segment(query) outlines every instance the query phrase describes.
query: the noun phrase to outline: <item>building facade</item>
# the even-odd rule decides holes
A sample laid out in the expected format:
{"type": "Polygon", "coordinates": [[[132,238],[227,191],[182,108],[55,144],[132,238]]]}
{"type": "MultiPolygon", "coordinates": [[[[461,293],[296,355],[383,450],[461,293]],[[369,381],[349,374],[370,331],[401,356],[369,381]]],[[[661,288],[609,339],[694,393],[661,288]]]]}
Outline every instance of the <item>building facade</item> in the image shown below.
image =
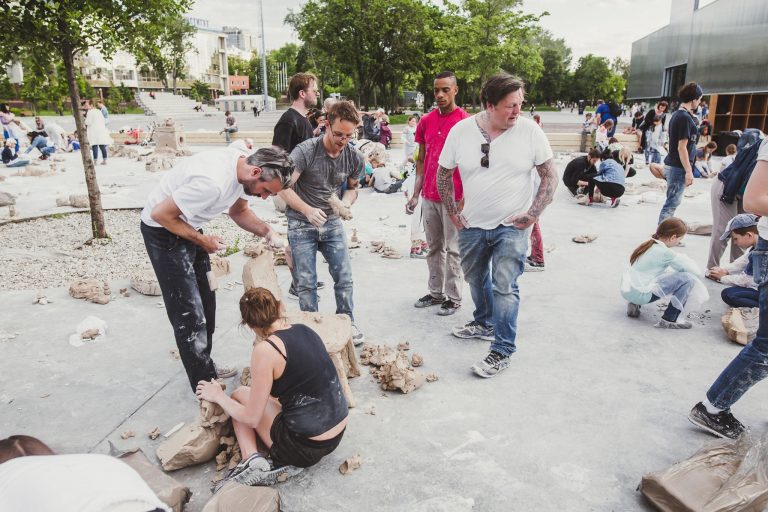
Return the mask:
{"type": "Polygon", "coordinates": [[[710,98],[710,121],[715,131],[726,131],[750,127],[768,131],[768,52],[764,51],[768,43],[768,0],[672,0],[670,24],[633,43],[628,89],[628,100],[654,100],[660,98],[674,98],[680,85],[692,81],[699,83],[710,98]]]}

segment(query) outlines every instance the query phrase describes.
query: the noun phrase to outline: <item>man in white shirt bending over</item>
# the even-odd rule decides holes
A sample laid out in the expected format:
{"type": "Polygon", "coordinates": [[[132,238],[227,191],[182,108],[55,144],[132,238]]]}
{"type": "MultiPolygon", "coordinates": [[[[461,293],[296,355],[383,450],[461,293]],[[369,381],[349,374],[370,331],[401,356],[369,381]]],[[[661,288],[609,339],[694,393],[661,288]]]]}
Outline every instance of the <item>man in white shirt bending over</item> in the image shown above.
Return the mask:
{"type": "Polygon", "coordinates": [[[224,149],[206,151],[191,157],[167,173],[150,195],[141,215],[141,230],[147,251],[161,289],[167,313],[173,328],[181,360],[186,370],[193,393],[199,381],[233,376],[237,371],[215,366],[211,358],[212,338],[215,327],[216,297],[210,287],[207,274],[211,269],[209,254],[224,248],[220,237],[203,234],[202,226],[225,211],[243,229],[266,239],[269,244],[280,245],[280,239],[271,227],[256,216],[249,208],[248,196],[258,196],[265,200],[288,187],[294,167],[289,155],[279,147],[263,148],[248,156],[239,151],[224,149]]]}
{"type": "Polygon", "coordinates": [[[475,305],[474,320],[453,329],[453,335],[462,338],[478,338],[491,341],[490,351],[486,357],[471,368],[476,374],[485,378],[493,377],[508,367],[511,354],[515,352],[516,328],[519,304],[518,277],[523,273],[529,235],[529,229],[552,200],[558,182],[551,148],[545,134],[534,121],[519,116],[525,93],[522,80],[505,73],[492,76],[483,86],[480,96],[485,110],[474,116],[458,122],[449,133],[440,157],[437,180],[438,191],[452,222],[458,230],[462,269],[475,305]],[[457,166],[464,189],[464,208],[460,211],[454,197],[452,174],[457,166]],[[534,167],[542,179],[532,200],[533,172],[534,167]]]}

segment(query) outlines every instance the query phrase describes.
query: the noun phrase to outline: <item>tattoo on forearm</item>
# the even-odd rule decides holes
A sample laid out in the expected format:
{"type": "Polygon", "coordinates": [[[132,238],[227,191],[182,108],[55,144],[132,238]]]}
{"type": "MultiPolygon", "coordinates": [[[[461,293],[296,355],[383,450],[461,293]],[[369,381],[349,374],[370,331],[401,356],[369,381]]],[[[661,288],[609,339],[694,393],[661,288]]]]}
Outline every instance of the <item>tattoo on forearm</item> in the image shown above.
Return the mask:
{"type": "Polygon", "coordinates": [[[454,196],[454,190],[453,177],[454,169],[447,169],[439,165],[437,173],[437,188],[443,204],[446,208],[447,212],[452,215],[458,213],[454,196]]]}
{"type": "Polygon", "coordinates": [[[549,159],[540,165],[536,166],[541,182],[532,204],[528,212],[528,214],[538,218],[547,206],[552,202],[558,183],[557,176],[553,160],[549,159]]]}

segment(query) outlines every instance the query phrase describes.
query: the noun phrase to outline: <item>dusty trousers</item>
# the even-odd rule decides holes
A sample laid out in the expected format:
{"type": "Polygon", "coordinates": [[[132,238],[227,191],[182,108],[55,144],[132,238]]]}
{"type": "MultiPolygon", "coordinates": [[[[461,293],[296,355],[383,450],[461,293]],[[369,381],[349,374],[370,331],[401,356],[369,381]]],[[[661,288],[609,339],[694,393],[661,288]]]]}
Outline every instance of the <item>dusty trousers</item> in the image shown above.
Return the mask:
{"type": "Polygon", "coordinates": [[[209,381],[216,377],[216,369],[211,357],[212,339],[215,328],[216,299],[215,292],[210,289],[206,274],[211,268],[209,256],[201,247],[170,232],[164,228],[152,227],[141,222],[141,230],[147,252],[160,286],[167,314],[172,326],[181,361],[185,368],[193,393],[200,380],[209,381]]]}
{"type": "MultiPolygon", "coordinates": [[[[731,205],[720,201],[724,188],[724,183],[717,178],[714,178],[711,188],[712,224],[712,229],[707,267],[708,268],[719,266],[721,258],[730,240],[722,241],[720,239],[721,235],[725,232],[726,225],[736,215],[744,212],[743,205],[743,201],[741,197],[736,197],[731,205]]],[[[730,253],[730,263],[743,254],[743,250],[730,241],[731,246],[730,253]]]]}
{"type": "Polygon", "coordinates": [[[458,233],[442,203],[424,199],[422,205],[423,225],[429,249],[426,259],[429,272],[428,287],[430,295],[436,298],[447,298],[458,304],[462,303],[462,293],[463,279],[458,242],[458,233]]]}

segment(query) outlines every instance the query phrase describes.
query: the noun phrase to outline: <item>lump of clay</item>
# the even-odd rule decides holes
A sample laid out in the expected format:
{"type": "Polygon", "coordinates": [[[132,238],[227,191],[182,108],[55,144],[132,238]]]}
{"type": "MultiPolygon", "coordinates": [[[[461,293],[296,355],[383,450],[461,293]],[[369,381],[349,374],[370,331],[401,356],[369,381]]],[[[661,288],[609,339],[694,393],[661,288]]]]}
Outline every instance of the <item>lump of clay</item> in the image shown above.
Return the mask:
{"type": "Polygon", "coordinates": [[[250,258],[243,267],[242,280],[245,290],[258,287],[262,287],[268,289],[278,300],[282,300],[282,294],[274,268],[273,261],[273,257],[271,251],[263,251],[258,255],[250,258]]]}
{"type": "Polygon", "coordinates": [[[349,220],[353,218],[351,211],[349,206],[344,203],[336,194],[332,194],[329,198],[328,203],[335,212],[344,220],[349,220]]]}
{"type": "Polygon", "coordinates": [[[222,257],[214,254],[210,256],[211,267],[216,277],[222,277],[230,273],[230,262],[228,258],[222,257]]]}
{"type": "Polygon", "coordinates": [[[107,304],[110,299],[110,292],[107,283],[103,283],[95,279],[83,279],[73,282],[70,286],[69,293],[73,298],[80,299],[85,299],[92,302],[100,304],[107,304]]]}
{"type": "Polygon", "coordinates": [[[153,296],[160,296],[162,293],[157,279],[152,268],[146,268],[141,270],[140,270],[132,275],[130,281],[130,286],[138,292],[144,295],[153,296]]]}
{"type": "Polygon", "coordinates": [[[397,354],[391,347],[384,345],[378,345],[364,344],[360,356],[360,364],[367,365],[380,366],[394,362],[397,354]]]}
{"type": "Polygon", "coordinates": [[[349,475],[355,470],[360,468],[362,463],[360,455],[356,453],[356,455],[346,460],[339,466],[339,470],[341,474],[345,475],[349,475]]]}
{"type": "Polygon", "coordinates": [[[425,377],[419,372],[410,367],[407,355],[403,352],[398,352],[394,362],[383,365],[376,374],[381,384],[381,388],[385,390],[399,390],[406,394],[422,386],[425,381],[425,377]]]}
{"type": "Polygon", "coordinates": [[[89,208],[90,205],[88,195],[85,194],[81,195],[69,195],[69,205],[75,208],[89,208]]]}
{"type": "Polygon", "coordinates": [[[247,366],[242,369],[239,381],[241,386],[246,386],[250,387],[251,383],[251,371],[249,366],[247,366]]]}
{"type": "Polygon", "coordinates": [[[410,345],[409,341],[403,341],[398,344],[397,349],[398,350],[402,351],[406,351],[410,350],[410,345]]]}
{"type": "Polygon", "coordinates": [[[228,432],[231,427],[228,416],[220,406],[206,401],[201,401],[200,418],[194,422],[181,428],[159,446],[156,453],[164,470],[170,471],[210,461],[216,456],[219,450],[221,437],[228,432]]]}
{"type": "Polygon", "coordinates": [[[576,243],[580,243],[584,244],[592,242],[598,238],[598,235],[594,234],[583,234],[585,235],[580,235],[573,238],[572,241],[576,243]]]}
{"type": "Polygon", "coordinates": [[[411,361],[411,365],[414,367],[418,367],[422,366],[424,362],[423,358],[420,354],[414,353],[412,356],[411,361]]]}
{"type": "Polygon", "coordinates": [[[248,245],[244,248],[243,253],[246,257],[255,258],[259,256],[264,253],[267,249],[264,243],[259,242],[255,242],[248,245]]]}

